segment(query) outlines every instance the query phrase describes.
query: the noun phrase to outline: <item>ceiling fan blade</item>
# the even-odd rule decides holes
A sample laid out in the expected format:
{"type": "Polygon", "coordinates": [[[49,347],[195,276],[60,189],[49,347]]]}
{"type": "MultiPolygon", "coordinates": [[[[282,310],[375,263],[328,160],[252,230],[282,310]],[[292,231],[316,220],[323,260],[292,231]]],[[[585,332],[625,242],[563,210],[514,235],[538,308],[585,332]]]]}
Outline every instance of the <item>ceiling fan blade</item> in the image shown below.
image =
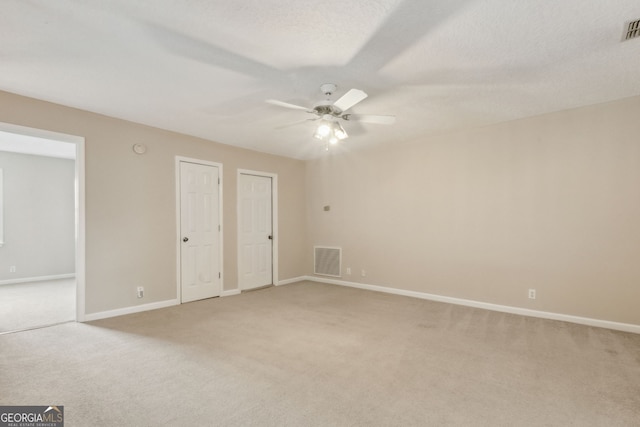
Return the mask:
{"type": "Polygon", "coordinates": [[[223,68],[246,75],[266,80],[283,78],[283,72],[270,66],[241,55],[233,51],[202,40],[197,39],[181,33],[174,31],[167,27],[161,25],[149,23],[145,23],[144,27],[161,46],[164,49],[176,55],[203,63],[223,68]]]}
{"type": "Polygon", "coordinates": [[[305,123],[309,121],[314,121],[320,119],[320,117],[315,117],[317,118],[312,118],[299,121],[292,123],[287,124],[275,127],[274,129],[279,130],[295,126],[305,123]]]}
{"type": "Polygon", "coordinates": [[[356,121],[367,123],[383,124],[388,125],[394,124],[396,121],[396,116],[386,115],[373,115],[347,114],[341,117],[345,119],[345,120],[356,121]]]}
{"type": "Polygon", "coordinates": [[[334,103],[333,105],[338,108],[342,111],[345,111],[352,107],[363,100],[368,96],[364,91],[357,89],[351,89],[334,103]]]}
{"type": "Polygon", "coordinates": [[[308,112],[312,112],[309,108],[292,104],[272,99],[267,99],[269,100],[264,101],[272,105],[283,107],[291,109],[303,110],[308,112]]]}
{"type": "Polygon", "coordinates": [[[450,0],[446,2],[438,2],[437,8],[433,3],[422,0],[401,0],[375,32],[346,66],[349,70],[364,72],[375,72],[382,69],[385,65],[389,64],[425,36],[451,17],[462,12],[471,3],[467,0],[450,0]]]}

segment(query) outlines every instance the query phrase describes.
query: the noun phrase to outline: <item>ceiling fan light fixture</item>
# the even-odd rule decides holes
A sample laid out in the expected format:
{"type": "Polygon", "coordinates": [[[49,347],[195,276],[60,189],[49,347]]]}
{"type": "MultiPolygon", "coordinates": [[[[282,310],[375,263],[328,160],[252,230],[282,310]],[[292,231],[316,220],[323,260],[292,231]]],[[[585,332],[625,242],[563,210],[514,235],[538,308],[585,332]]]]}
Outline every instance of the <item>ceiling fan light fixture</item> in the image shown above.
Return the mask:
{"type": "Polygon", "coordinates": [[[314,134],[314,137],[318,139],[324,139],[330,135],[332,133],[333,127],[331,122],[324,120],[318,125],[314,134]]]}
{"type": "Polygon", "coordinates": [[[333,130],[333,134],[337,139],[342,140],[347,138],[348,136],[347,132],[344,129],[338,122],[335,122],[335,126],[333,130]]]}
{"type": "Polygon", "coordinates": [[[339,141],[347,138],[348,136],[346,132],[342,126],[337,121],[333,120],[323,120],[320,124],[316,129],[313,136],[317,139],[322,141],[326,141],[331,144],[335,144],[339,141]]]}

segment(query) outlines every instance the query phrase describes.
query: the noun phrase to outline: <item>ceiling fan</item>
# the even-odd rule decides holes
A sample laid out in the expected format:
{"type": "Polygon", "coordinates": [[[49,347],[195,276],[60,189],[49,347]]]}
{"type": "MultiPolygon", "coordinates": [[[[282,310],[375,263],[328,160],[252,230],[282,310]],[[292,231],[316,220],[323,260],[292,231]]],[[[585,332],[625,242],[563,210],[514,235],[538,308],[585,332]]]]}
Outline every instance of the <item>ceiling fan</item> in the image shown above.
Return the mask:
{"type": "Polygon", "coordinates": [[[339,120],[352,121],[358,121],[366,123],[385,124],[394,124],[397,117],[388,115],[366,115],[347,113],[348,110],[369,96],[364,91],[357,89],[352,89],[334,102],[328,99],[335,91],[337,87],[335,84],[329,83],[321,85],[320,89],[327,99],[319,102],[310,108],[272,99],[265,101],[270,104],[291,109],[302,110],[315,115],[316,117],[295,124],[302,123],[308,121],[322,120],[314,133],[314,138],[333,144],[348,137],[347,133],[341,125],[339,120]]]}

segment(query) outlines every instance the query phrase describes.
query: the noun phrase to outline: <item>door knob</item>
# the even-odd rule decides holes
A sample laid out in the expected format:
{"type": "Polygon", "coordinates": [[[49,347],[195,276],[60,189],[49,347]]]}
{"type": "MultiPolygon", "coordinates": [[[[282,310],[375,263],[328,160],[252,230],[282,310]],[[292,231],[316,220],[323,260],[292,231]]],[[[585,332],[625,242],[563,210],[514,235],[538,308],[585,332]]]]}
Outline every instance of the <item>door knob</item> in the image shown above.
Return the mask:
{"type": "Polygon", "coordinates": [[[181,240],[183,240],[183,242],[188,242],[189,238],[187,237],[185,237],[181,240]]]}
{"type": "Polygon", "coordinates": [[[270,234],[268,237],[269,240],[272,240],[273,238],[272,234],[271,236],[270,234]]]}

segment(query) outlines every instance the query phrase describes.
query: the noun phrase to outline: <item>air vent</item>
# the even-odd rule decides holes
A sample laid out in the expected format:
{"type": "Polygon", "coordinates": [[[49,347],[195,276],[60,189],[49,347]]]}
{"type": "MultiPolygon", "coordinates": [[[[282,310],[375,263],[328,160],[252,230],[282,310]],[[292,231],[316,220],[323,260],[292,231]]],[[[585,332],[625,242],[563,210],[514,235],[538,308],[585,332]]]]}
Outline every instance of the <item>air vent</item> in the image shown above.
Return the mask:
{"type": "Polygon", "coordinates": [[[636,21],[629,22],[625,27],[626,28],[624,38],[623,40],[629,40],[635,38],[640,37],[640,20],[636,20],[636,21]]]}
{"type": "Polygon", "coordinates": [[[341,247],[330,247],[314,246],[314,274],[329,276],[340,277],[341,267],[341,247]]]}

